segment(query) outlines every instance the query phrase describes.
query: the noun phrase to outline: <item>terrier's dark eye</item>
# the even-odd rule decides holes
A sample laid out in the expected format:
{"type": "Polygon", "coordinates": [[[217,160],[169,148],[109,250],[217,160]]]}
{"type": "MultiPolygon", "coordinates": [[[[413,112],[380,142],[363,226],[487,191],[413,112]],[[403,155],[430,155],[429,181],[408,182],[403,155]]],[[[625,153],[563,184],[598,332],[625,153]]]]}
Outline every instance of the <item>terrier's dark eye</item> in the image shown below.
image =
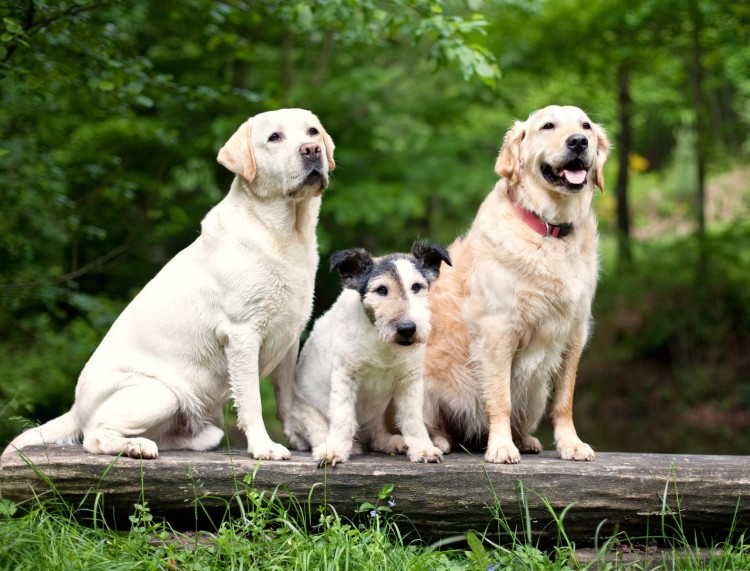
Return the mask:
{"type": "Polygon", "coordinates": [[[318,129],[317,129],[313,127],[309,129],[308,134],[311,136],[318,135],[319,133],[318,129]]]}
{"type": "Polygon", "coordinates": [[[387,287],[383,286],[379,286],[375,291],[378,295],[382,296],[386,296],[388,295],[388,291],[387,287]]]}
{"type": "Polygon", "coordinates": [[[417,293],[419,293],[423,288],[423,286],[422,285],[418,283],[414,283],[411,287],[411,291],[416,294],[417,293]]]}
{"type": "Polygon", "coordinates": [[[554,124],[550,122],[548,122],[544,124],[542,128],[544,130],[549,130],[554,129],[554,124]]]}
{"type": "Polygon", "coordinates": [[[272,142],[279,141],[281,138],[281,134],[277,132],[275,132],[271,134],[268,139],[268,142],[272,142]]]}
{"type": "Polygon", "coordinates": [[[583,128],[583,129],[587,130],[591,129],[591,124],[588,122],[584,122],[582,126],[583,128]]]}

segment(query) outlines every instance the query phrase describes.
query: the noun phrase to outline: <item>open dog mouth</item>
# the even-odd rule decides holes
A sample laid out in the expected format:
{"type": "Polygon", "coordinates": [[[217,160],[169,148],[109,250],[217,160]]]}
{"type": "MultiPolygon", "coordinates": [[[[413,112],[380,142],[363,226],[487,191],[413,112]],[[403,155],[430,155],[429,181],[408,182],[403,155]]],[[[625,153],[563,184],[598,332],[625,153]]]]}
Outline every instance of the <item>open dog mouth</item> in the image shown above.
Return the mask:
{"type": "Polygon", "coordinates": [[[541,164],[541,171],[544,178],[552,184],[563,186],[571,190],[580,190],[586,182],[587,176],[587,171],[583,161],[577,158],[559,167],[554,168],[546,162],[541,164]]]}

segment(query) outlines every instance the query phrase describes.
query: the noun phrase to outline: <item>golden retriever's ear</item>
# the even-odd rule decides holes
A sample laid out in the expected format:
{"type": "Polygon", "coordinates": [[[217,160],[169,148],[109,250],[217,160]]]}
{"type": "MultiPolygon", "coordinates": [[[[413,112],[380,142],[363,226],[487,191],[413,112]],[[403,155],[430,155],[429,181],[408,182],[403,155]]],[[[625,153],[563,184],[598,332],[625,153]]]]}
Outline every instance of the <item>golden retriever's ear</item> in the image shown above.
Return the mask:
{"type": "Polygon", "coordinates": [[[597,141],[597,151],[594,178],[594,183],[603,193],[604,187],[603,169],[610,151],[610,144],[605,133],[604,129],[597,125],[594,125],[594,129],[597,141]]]}
{"type": "Polygon", "coordinates": [[[495,168],[495,172],[508,180],[509,184],[515,184],[520,181],[521,177],[520,143],[525,138],[525,123],[520,121],[515,121],[504,137],[503,145],[496,162],[495,168]]]}
{"type": "Polygon", "coordinates": [[[239,127],[220,150],[218,154],[217,161],[232,172],[245,178],[248,182],[252,182],[256,174],[256,166],[253,154],[252,140],[251,137],[252,129],[251,120],[248,120],[239,127]]]}
{"type": "Polygon", "coordinates": [[[333,171],[336,166],[333,153],[335,146],[331,138],[325,129],[321,127],[321,132],[326,149],[326,156],[328,161],[329,167],[329,171],[333,171]]]}

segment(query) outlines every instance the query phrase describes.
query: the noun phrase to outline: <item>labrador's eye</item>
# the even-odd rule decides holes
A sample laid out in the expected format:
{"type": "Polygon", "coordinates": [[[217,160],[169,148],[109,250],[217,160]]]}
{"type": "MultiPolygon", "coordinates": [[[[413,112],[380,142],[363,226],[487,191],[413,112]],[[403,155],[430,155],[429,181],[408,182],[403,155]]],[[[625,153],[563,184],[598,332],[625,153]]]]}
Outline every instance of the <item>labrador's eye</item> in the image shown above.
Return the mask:
{"type": "Polygon", "coordinates": [[[309,129],[308,134],[311,136],[318,135],[319,133],[318,129],[317,129],[313,127],[309,129]]]}
{"type": "Polygon", "coordinates": [[[271,134],[268,139],[268,142],[275,142],[281,140],[281,134],[277,132],[275,132],[271,134]]]}
{"type": "Polygon", "coordinates": [[[423,288],[422,284],[416,283],[414,283],[411,287],[411,291],[416,294],[420,292],[423,288]]]}
{"type": "Polygon", "coordinates": [[[542,128],[544,130],[549,130],[554,129],[554,124],[550,122],[548,122],[544,124],[542,128]]]}
{"type": "Polygon", "coordinates": [[[383,286],[379,286],[374,292],[381,296],[386,296],[388,295],[388,291],[387,287],[383,286]]]}
{"type": "Polygon", "coordinates": [[[583,129],[587,130],[591,129],[591,124],[588,122],[584,122],[582,126],[583,128],[583,129]]]}

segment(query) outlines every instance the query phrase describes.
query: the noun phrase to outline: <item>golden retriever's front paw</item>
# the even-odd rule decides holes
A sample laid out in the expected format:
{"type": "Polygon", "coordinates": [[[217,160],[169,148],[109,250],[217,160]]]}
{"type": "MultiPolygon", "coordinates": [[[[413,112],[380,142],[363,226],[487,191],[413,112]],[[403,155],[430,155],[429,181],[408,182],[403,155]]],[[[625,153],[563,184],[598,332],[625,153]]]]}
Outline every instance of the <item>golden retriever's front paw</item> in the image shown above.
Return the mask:
{"type": "Polygon", "coordinates": [[[344,463],[348,461],[351,453],[351,446],[345,447],[330,446],[325,443],[313,448],[313,458],[319,467],[321,467],[326,464],[330,464],[332,467],[339,463],[344,463]]]}
{"type": "Polygon", "coordinates": [[[517,447],[511,443],[508,444],[490,447],[489,446],[485,454],[485,461],[498,464],[516,464],[520,462],[520,453],[517,447]]]}
{"type": "Polygon", "coordinates": [[[253,447],[248,449],[248,453],[254,458],[264,460],[289,460],[291,457],[289,450],[285,447],[279,444],[272,442],[266,444],[253,447]]]}
{"type": "Polygon", "coordinates": [[[557,448],[561,458],[565,460],[586,461],[590,461],[594,460],[595,454],[592,448],[588,445],[579,440],[572,440],[570,441],[562,442],[558,443],[557,448]]]}
{"type": "Polygon", "coordinates": [[[441,449],[435,446],[429,445],[425,447],[413,450],[409,448],[408,455],[411,462],[426,463],[440,463],[442,459],[443,453],[441,449]]]}

